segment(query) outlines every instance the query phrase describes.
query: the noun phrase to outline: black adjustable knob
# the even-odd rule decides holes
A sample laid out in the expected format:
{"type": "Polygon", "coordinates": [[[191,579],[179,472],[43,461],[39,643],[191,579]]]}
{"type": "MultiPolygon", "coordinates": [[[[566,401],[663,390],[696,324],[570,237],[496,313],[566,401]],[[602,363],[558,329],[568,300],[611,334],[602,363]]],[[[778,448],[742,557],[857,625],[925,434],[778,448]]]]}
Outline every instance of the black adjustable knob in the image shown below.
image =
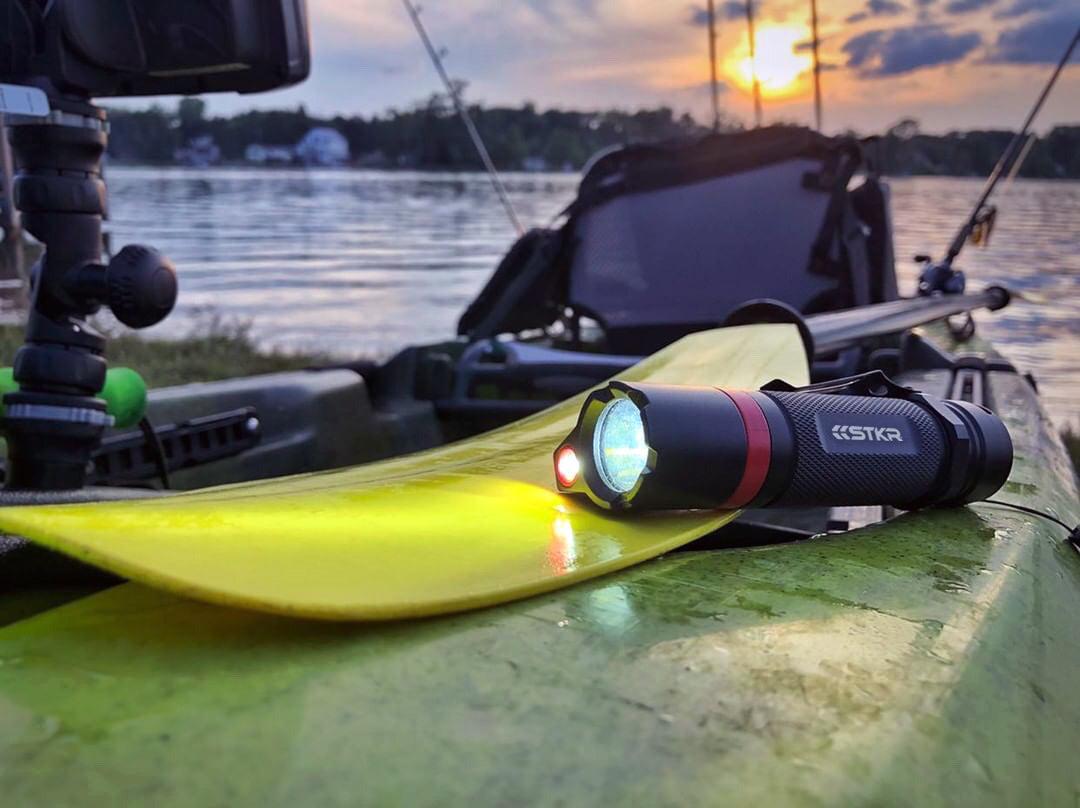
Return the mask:
{"type": "Polygon", "coordinates": [[[114,315],[123,323],[136,329],[149,327],[163,320],[172,310],[177,299],[178,287],[176,271],[170,260],[156,250],[142,245],[127,245],[110,262],[106,270],[107,302],[114,315]]]}

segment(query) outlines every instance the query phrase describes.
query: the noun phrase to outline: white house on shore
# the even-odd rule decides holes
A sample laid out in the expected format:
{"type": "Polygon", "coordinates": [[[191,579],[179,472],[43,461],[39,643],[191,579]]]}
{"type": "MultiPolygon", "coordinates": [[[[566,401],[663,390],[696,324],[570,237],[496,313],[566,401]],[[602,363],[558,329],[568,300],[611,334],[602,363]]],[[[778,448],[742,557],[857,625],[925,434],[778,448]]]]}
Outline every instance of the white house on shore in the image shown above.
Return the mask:
{"type": "Polygon", "coordinates": [[[317,167],[335,167],[347,164],[350,160],[350,150],[347,139],[338,131],[329,127],[317,127],[308,131],[296,146],[253,144],[246,147],[244,157],[246,162],[259,165],[286,165],[294,163],[317,167]]]}
{"type": "Polygon", "coordinates": [[[309,131],[295,147],[296,158],[305,165],[328,167],[344,165],[350,160],[350,151],[347,139],[337,130],[327,127],[316,127],[309,131]]]}

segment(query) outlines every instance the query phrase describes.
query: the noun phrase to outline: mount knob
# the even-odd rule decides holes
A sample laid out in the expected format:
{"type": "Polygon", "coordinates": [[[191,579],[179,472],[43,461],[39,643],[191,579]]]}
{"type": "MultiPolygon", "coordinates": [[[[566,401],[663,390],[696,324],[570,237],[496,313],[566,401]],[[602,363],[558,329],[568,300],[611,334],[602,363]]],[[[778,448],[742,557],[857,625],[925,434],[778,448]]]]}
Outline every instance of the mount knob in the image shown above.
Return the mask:
{"type": "Polygon", "coordinates": [[[139,329],[151,326],[165,319],[172,310],[177,300],[178,284],[175,267],[169,259],[155,249],[141,245],[128,245],[118,252],[108,265],[105,275],[108,305],[119,321],[132,328],[139,329]]]}

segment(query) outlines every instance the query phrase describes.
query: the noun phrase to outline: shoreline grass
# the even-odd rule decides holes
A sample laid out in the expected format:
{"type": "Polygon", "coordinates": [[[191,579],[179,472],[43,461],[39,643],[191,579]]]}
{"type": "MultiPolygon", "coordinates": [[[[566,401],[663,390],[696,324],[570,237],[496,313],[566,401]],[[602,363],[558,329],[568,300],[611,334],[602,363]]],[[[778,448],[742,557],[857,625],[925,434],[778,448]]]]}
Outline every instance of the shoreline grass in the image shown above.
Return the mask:
{"type": "MultiPolygon", "coordinates": [[[[332,358],[316,353],[288,352],[276,350],[269,351],[258,348],[250,335],[250,327],[243,324],[229,324],[218,318],[212,317],[199,323],[187,336],[173,340],[152,340],[130,333],[110,336],[107,353],[110,367],[130,367],[138,371],[150,387],[163,387],[188,383],[216,381],[230,378],[309,368],[332,363],[332,358]]],[[[23,341],[22,326],[0,325],[0,365],[10,365],[23,341]]]]}

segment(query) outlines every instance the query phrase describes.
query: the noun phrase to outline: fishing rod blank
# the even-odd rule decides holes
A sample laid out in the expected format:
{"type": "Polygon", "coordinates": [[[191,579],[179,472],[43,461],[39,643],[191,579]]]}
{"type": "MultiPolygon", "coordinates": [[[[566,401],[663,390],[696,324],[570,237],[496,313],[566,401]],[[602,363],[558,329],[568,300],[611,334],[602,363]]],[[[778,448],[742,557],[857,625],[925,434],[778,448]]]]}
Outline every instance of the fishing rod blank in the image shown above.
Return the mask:
{"type": "Polygon", "coordinates": [[[720,128],[719,88],[717,68],[715,0],[708,0],[707,7],[710,67],[711,75],[711,97],[713,117],[713,132],[718,132],[720,128]]]}
{"type": "Polygon", "coordinates": [[[819,37],[817,4],[816,0],[811,0],[812,55],[813,61],[814,97],[815,119],[815,127],[818,132],[822,132],[823,122],[821,83],[821,66],[819,54],[819,37]]]}
{"type": "Polygon", "coordinates": [[[756,40],[755,33],[753,0],[746,0],[745,7],[748,30],[749,53],[752,79],[752,86],[755,120],[755,127],[760,128],[762,124],[762,107],[760,83],[758,78],[756,58],[756,40]]]}
{"type": "Polygon", "coordinates": [[[1014,162],[1006,180],[1005,187],[1003,192],[1007,192],[1021,169],[1037,139],[1037,137],[1034,133],[1030,133],[1026,141],[1019,154],[1014,162]]]}
{"type": "Polygon", "coordinates": [[[1002,286],[991,286],[978,292],[894,300],[853,309],[822,313],[804,318],[804,323],[817,357],[823,357],[873,338],[882,337],[903,332],[941,319],[982,309],[997,311],[1009,305],[1013,294],[1002,286]]]}
{"type": "Polygon", "coordinates": [[[460,96],[459,90],[455,86],[447,73],[440,57],[429,37],[417,10],[409,0],[401,0],[434,66],[448,93],[456,111],[466,128],[476,150],[489,176],[492,185],[518,235],[524,235],[525,230],[510,199],[506,189],[485,145],[469,113],[460,96]]]}

